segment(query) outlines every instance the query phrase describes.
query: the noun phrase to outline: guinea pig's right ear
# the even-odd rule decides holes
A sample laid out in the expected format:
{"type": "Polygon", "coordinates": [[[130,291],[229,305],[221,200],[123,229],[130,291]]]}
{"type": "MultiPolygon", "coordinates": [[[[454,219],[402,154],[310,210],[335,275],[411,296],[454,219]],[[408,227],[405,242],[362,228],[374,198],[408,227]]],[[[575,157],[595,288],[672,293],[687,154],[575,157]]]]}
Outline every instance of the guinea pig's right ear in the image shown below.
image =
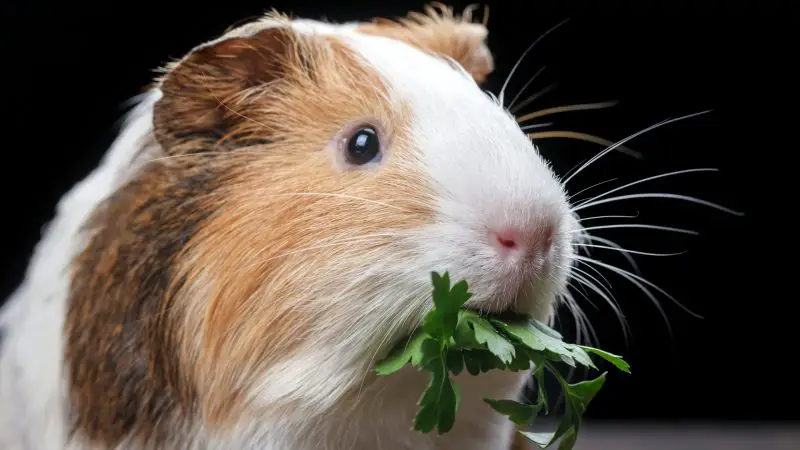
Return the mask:
{"type": "Polygon", "coordinates": [[[255,94],[267,84],[279,80],[288,65],[299,56],[296,37],[288,25],[267,26],[255,32],[230,34],[216,41],[197,47],[181,60],[166,67],[158,85],[163,95],[154,106],[154,130],[156,138],[168,154],[194,152],[252,144],[257,140],[269,140],[268,127],[260,127],[259,136],[247,132],[247,104],[248,97],[255,94]]]}

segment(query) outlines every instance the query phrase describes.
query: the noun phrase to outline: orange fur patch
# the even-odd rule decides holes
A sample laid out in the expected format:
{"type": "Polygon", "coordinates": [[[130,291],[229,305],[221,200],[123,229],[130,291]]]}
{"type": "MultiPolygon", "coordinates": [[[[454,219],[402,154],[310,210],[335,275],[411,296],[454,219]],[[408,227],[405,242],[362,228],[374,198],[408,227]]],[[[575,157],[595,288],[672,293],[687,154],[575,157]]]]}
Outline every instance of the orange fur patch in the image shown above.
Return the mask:
{"type": "Polygon", "coordinates": [[[279,26],[202,46],[166,70],[159,84],[164,96],[154,106],[154,133],[167,156],[152,161],[96,211],[86,228],[92,233],[86,250],[76,259],[65,331],[67,336],[66,359],[73,419],[71,431],[110,448],[128,439],[152,446],[180,447],[178,430],[201,409],[208,425],[228,423],[248,408],[246,391],[270,365],[290,357],[311,332],[348,280],[345,275],[324,276],[326,271],[360,268],[359,264],[390,256],[398,245],[390,230],[406,230],[429,222],[433,215],[431,193],[411,143],[409,109],[359,57],[336,37],[302,36],[279,26]],[[333,157],[339,143],[331,141],[345,126],[362,120],[378,129],[386,151],[380,169],[342,170],[333,157]]]}
{"type": "MultiPolygon", "coordinates": [[[[310,292],[308,286],[318,286],[322,271],[335,271],[338,265],[351,266],[377,248],[390,255],[394,238],[374,235],[385,230],[406,230],[428,223],[433,216],[431,196],[409,139],[409,107],[393,98],[380,77],[361,63],[355,53],[333,37],[313,38],[284,34],[284,52],[280,54],[280,74],[266,83],[237,91],[231,87],[211,88],[228,96],[217,96],[228,108],[217,111],[229,121],[225,136],[267,137],[271,142],[230,155],[248,163],[237,165],[225,187],[218,192],[223,204],[192,238],[181,261],[178,279],[194,280],[204,285],[202,297],[185,299],[203,307],[190,314],[186,326],[203,332],[201,345],[189,344],[183,357],[192,362],[207,421],[218,424],[232,420],[246,407],[243,393],[271,364],[288,359],[334,304],[321,301],[322,292],[332,295],[344,286],[328,280],[325,287],[310,292]],[[378,128],[386,148],[385,165],[376,170],[338,170],[330,155],[332,137],[349,124],[361,120],[378,128]],[[218,387],[223,386],[240,390],[234,393],[218,387]]],[[[235,46],[244,51],[273,52],[274,30],[267,30],[250,39],[247,46],[235,46]]],[[[195,66],[183,66],[172,76],[194,80],[195,66]]],[[[187,284],[187,295],[195,295],[187,284]]],[[[238,56],[225,54],[229,60],[238,56]]]]}
{"type": "Polygon", "coordinates": [[[454,15],[452,8],[439,3],[433,3],[425,8],[426,13],[410,12],[407,17],[396,20],[377,18],[371,23],[365,23],[358,26],[357,30],[361,33],[384,36],[403,41],[422,50],[450,57],[459,62],[478,83],[482,83],[494,69],[494,62],[491,54],[485,44],[485,40],[488,34],[485,23],[476,23],[472,20],[474,7],[467,7],[461,15],[454,15]]]}

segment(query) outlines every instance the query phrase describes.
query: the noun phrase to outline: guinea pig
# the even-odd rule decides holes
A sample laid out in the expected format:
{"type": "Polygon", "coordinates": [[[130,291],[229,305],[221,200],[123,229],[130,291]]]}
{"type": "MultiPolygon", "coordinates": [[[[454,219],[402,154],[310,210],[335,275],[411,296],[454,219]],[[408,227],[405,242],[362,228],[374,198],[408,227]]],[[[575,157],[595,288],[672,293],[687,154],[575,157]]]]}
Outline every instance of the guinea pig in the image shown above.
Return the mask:
{"type": "Polygon", "coordinates": [[[440,436],[410,429],[428,375],[409,369],[385,378],[374,374],[374,364],[417,327],[430,307],[431,271],[449,272],[453,279],[467,279],[473,296],[466,306],[482,312],[517,312],[549,322],[570,278],[581,228],[560,180],[503,103],[480,87],[494,66],[485,24],[443,7],[401,19],[337,24],[271,13],[193,49],[185,57],[165,67],[150,90],[139,99],[98,168],[64,196],[31,261],[24,280],[1,311],[0,324],[5,333],[0,358],[0,448],[5,450],[218,449],[302,450],[323,449],[511,449],[515,426],[484,403],[483,398],[518,398],[530,374],[495,371],[456,377],[463,396],[453,431],[440,436]]]}

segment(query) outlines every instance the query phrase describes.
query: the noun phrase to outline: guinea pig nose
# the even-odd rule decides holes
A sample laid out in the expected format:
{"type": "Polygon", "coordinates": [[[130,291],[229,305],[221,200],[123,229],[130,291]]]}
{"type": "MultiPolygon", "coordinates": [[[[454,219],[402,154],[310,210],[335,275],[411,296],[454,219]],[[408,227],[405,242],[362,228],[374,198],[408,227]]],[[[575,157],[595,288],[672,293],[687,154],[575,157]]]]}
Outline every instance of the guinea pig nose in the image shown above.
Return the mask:
{"type": "Polygon", "coordinates": [[[489,229],[489,244],[499,253],[503,256],[514,254],[520,254],[527,257],[534,256],[546,256],[551,250],[554,245],[555,226],[548,223],[533,224],[529,227],[520,227],[502,226],[489,229]]]}
{"type": "Polygon", "coordinates": [[[513,250],[517,248],[519,237],[518,231],[512,228],[501,228],[499,229],[490,231],[490,236],[493,241],[493,245],[497,246],[501,249],[508,250],[513,250]]]}

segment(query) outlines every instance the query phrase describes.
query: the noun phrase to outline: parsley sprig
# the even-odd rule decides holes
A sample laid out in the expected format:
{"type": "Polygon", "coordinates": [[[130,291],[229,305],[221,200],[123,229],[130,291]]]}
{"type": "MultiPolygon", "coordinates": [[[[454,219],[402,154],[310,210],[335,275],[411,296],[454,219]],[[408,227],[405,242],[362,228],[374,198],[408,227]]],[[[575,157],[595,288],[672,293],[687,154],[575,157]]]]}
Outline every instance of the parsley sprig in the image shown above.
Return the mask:
{"type": "Polygon", "coordinates": [[[565,393],[565,412],[559,425],[554,432],[541,433],[519,430],[523,435],[541,448],[547,448],[559,440],[559,450],[571,450],[576,442],[583,415],[591,401],[605,382],[606,372],[594,379],[571,384],[558,371],[555,364],[564,363],[574,368],[580,366],[597,369],[589,355],[600,357],[628,374],[630,366],[619,356],[595,348],[563,342],[561,335],[541,322],[529,317],[499,317],[483,316],[461,307],[472,297],[465,279],[451,286],[449,274],[432,272],[434,308],[424,318],[421,329],[408,340],[403,340],[376,368],[378,375],[389,375],[398,371],[408,364],[430,374],[429,382],[419,401],[419,410],[412,424],[415,430],[426,433],[436,430],[439,435],[452,430],[460,402],[460,391],[449,375],[457,375],[465,370],[473,375],[494,370],[526,371],[534,365],[533,376],[538,388],[538,397],[532,405],[505,399],[484,399],[488,405],[518,425],[530,425],[542,411],[550,414],[547,398],[543,388],[546,371],[554,376],[565,393]]]}

